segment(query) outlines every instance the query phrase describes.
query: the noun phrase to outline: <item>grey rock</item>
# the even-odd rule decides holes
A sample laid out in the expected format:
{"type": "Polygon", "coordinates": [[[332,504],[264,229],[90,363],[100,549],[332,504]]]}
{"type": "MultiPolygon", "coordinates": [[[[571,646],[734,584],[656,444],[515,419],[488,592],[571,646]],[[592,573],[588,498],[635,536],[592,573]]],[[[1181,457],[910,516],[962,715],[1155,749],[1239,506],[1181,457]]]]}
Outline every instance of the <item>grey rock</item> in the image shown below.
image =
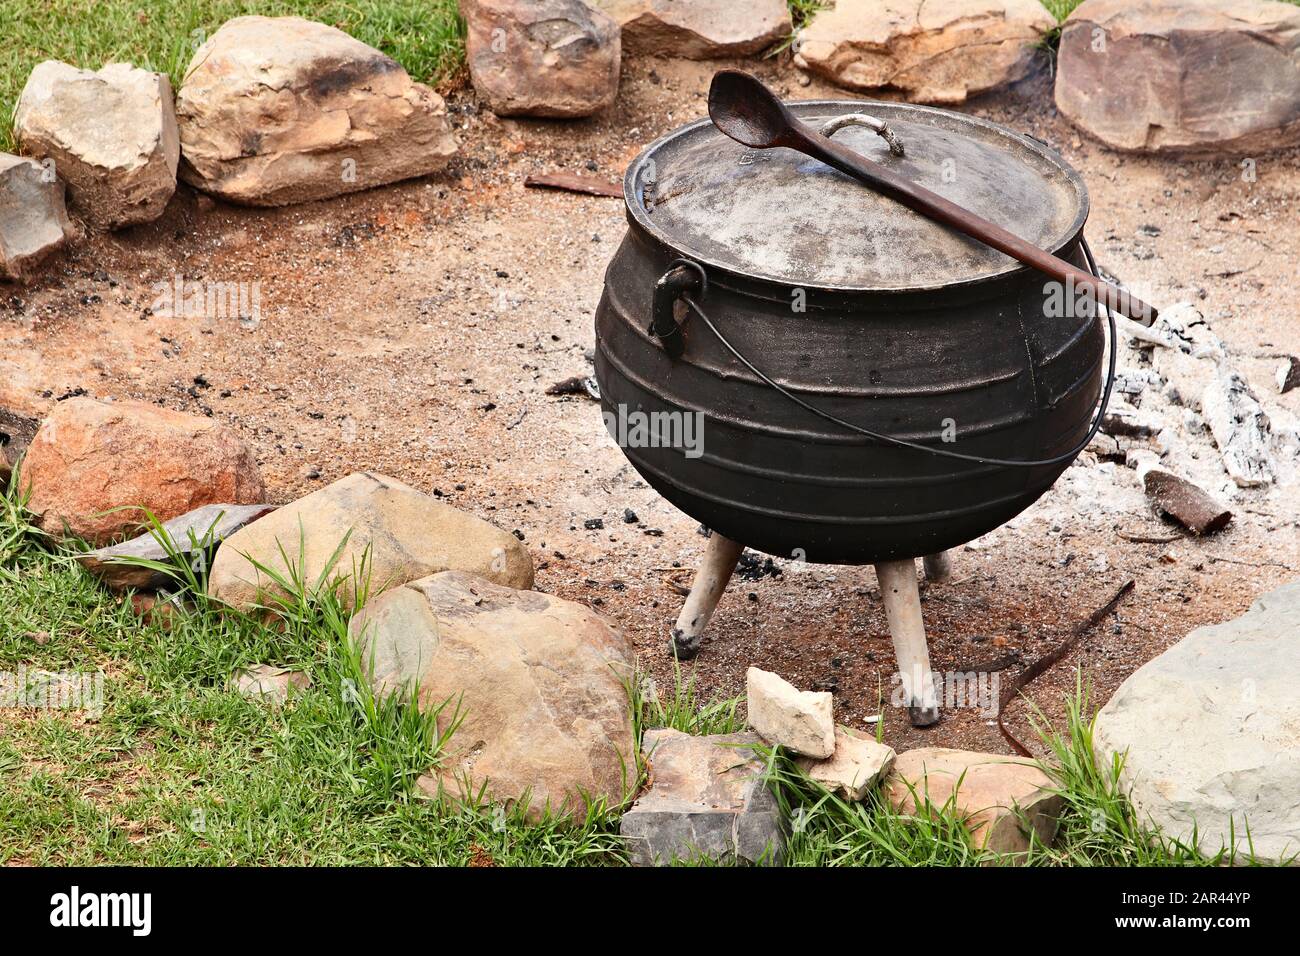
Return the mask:
{"type": "Polygon", "coordinates": [[[761,743],[756,735],[744,733],[695,737],[672,729],[647,730],[642,746],[651,769],[651,783],[620,821],[620,834],[626,839],[634,866],[663,866],[703,859],[721,863],[745,862],[778,865],[784,857],[785,836],[775,798],[761,777],[765,766],[749,749],[761,743]]]}
{"type": "Polygon", "coordinates": [[[67,184],[67,195],[79,216],[96,229],[110,229],[151,221],[161,215],[175,190],[180,148],[171,87],[167,76],[115,62],[94,73],[51,59],[39,64],[30,75],[17,104],[14,121],[16,139],[24,155],[52,161],[59,177],[67,184]]]}
{"type": "Polygon", "coordinates": [[[74,230],[66,212],[63,184],[50,169],[32,160],[0,152],[0,278],[22,282],[28,280],[42,261],[73,237],[74,230]]]}
{"type": "MultiPolygon", "coordinates": [[[[120,592],[129,588],[137,590],[156,590],[173,583],[169,576],[159,571],[121,562],[122,558],[140,558],[163,562],[168,561],[168,553],[151,531],[125,542],[81,554],[77,558],[85,568],[100,577],[110,589],[120,592]]],[[[201,507],[164,523],[162,527],[177,551],[192,561],[200,549],[195,544],[201,545],[206,550],[263,516],[275,510],[276,506],[267,504],[249,505],[215,504],[201,507]]]]}
{"type": "Polygon", "coordinates": [[[1246,614],[1225,623],[1197,628],[1179,643],[1132,674],[1098,714],[1094,737],[1097,759],[1106,767],[1116,756],[1125,756],[1121,780],[1139,814],[1159,826],[1166,834],[1190,844],[1195,824],[1201,852],[1214,853],[1223,847],[1240,856],[1247,851],[1247,825],[1256,855],[1275,862],[1300,852],[1300,696],[1295,693],[1294,678],[1300,668],[1300,580],[1260,597],[1246,614]],[[1230,839],[1229,822],[1236,826],[1230,839]]]}

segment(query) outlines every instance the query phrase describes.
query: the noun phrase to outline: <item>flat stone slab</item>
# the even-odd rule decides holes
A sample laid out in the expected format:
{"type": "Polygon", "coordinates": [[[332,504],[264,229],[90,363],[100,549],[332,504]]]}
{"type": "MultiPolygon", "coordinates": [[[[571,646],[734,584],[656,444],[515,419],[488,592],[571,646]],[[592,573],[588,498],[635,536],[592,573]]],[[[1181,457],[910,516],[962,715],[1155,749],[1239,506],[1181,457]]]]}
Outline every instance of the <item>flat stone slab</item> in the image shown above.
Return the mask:
{"type": "Polygon", "coordinates": [[[303,671],[262,664],[236,670],[230,680],[230,689],[244,697],[259,700],[273,707],[283,706],[289,699],[291,693],[305,691],[311,686],[310,677],[303,671]]]}
{"type": "Polygon", "coordinates": [[[895,763],[896,755],[894,749],[847,727],[837,726],[835,730],[835,751],[829,758],[818,760],[805,757],[797,758],[796,763],[811,779],[831,792],[849,801],[860,801],[889,773],[895,763]]]}
{"type": "MultiPolygon", "coordinates": [[[[165,572],[120,562],[124,558],[137,558],[165,562],[169,557],[162,543],[150,532],[126,542],[77,555],[81,565],[100,577],[111,590],[157,590],[174,582],[165,572]]],[[[201,507],[164,523],[162,527],[177,551],[192,561],[199,549],[195,545],[213,546],[259,518],[275,510],[276,506],[268,504],[246,505],[214,504],[201,507]]]]}
{"type": "Polygon", "coordinates": [[[1289,3],[1248,0],[1088,0],[1071,12],[1061,32],[1054,97],[1063,117],[1110,148],[1137,152],[1223,156],[1225,152],[1250,156],[1300,143],[1300,7],[1289,3]]]}
{"type": "Polygon", "coordinates": [[[1197,628],[1163,654],[1139,668],[1119,688],[1097,716],[1094,739],[1097,759],[1107,768],[1115,757],[1124,755],[1121,782],[1141,817],[1190,846],[1195,823],[1199,850],[1211,855],[1224,847],[1240,855],[1248,850],[1246,829],[1257,856],[1275,862],[1300,852],[1300,697],[1294,685],[1300,670],[1300,584],[1299,580],[1260,597],[1243,616],[1220,624],[1197,628]]]}
{"type": "Polygon", "coordinates": [[[669,728],[645,731],[642,745],[650,770],[650,784],[620,821],[620,834],[627,840],[632,863],[637,866],[662,866],[704,859],[721,863],[741,861],[776,866],[783,859],[785,840],[776,800],[762,778],[764,767],[750,749],[762,742],[755,734],[743,733],[695,737],[669,728]]]}
{"type": "Polygon", "coordinates": [[[598,4],[621,25],[623,44],[631,52],[690,59],[752,56],[788,37],[793,29],[786,0],[598,0],[598,4]]]}

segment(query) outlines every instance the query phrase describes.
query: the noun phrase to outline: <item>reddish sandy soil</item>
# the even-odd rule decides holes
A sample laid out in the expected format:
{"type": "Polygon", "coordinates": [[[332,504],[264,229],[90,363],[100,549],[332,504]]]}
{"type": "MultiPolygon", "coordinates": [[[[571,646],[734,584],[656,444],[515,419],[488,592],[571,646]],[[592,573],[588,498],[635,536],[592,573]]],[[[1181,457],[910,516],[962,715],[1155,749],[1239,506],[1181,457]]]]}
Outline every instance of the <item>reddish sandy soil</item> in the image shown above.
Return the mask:
{"type": "MultiPolygon", "coordinates": [[[[547,397],[547,385],[591,371],[592,319],[606,264],[625,228],[621,201],[523,189],[528,172],[593,170],[613,180],[652,138],[702,115],[711,64],[628,61],[617,109],[595,120],[565,124],[500,120],[475,109],[471,90],[449,94],[464,147],[446,174],[322,203],[256,211],[211,202],[182,187],[161,222],[81,243],[31,287],[0,286],[0,403],[38,416],[67,394],[143,399],[214,416],[236,428],[254,448],[276,500],[289,500],[359,468],[387,472],[523,535],[539,567],[538,588],[591,604],[629,632],[659,682],[672,678],[664,640],[682,599],[665,580],[675,568],[694,566],[705,544],[694,523],[646,487],[602,430],[597,405],[583,397],[547,397]],[[177,275],[210,281],[260,281],[261,324],[151,316],[155,285],[177,275]],[[585,530],[583,521],[597,516],[605,529],[585,530]]],[[[1017,522],[954,556],[954,582],[924,589],[924,606],[935,668],[948,670],[1016,651],[1033,661],[1131,577],[1137,587],[1119,611],[1031,690],[1049,718],[1058,719],[1078,665],[1102,702],[1130,672],[1198,625],[1237,615],[1260,593],[1298,575],[1295,489],[1246,495],[1230,530],[1210,540],[1136,545],[1116,533],[1171,534],[1146,508],[1131,470],[1065,481],[1017,522]],[[1075,500],[1075,485],[1094,489],[1089,503],[1075,500]]],[[[1162,303],[1196,299],[1240,367],[1277,406],[1300,414],[1300,390],[1278,397],[1269,384],[1278,349],[1300,349],[1300,316],[1295,301],[1300,163],[1295,152],[1260,158],[1256,182],[1244,182],[1235,161],[1189,162],[1123,157],[1081,139],[1054,111],[1046,75],[968,109],[1048,141],[1085,175],[1093,197],[1090,237],[1103,265],[1162,303]]],[[[893,656],[872,570],[777,564],[783,573],[733,581],[694,668],[704,694],[740,694],[746,665],[758,663],[803,686],[835,686],[838,718],[859,727],[890,698],[893,656]]],[[[900,710],[885,706],[886,739],[901,749],[925,743],[1008,750],[988,716],[975,708],[952,710],[933,730],[913,731],[900,710]]],[[[816,84],[803,89],[790,66],[769,60],[755,70],[792,98],[845,96],[816,84]]],[[[1024,705],[1016,705],[1010,726],[1025,737],[1024,705]]]]}

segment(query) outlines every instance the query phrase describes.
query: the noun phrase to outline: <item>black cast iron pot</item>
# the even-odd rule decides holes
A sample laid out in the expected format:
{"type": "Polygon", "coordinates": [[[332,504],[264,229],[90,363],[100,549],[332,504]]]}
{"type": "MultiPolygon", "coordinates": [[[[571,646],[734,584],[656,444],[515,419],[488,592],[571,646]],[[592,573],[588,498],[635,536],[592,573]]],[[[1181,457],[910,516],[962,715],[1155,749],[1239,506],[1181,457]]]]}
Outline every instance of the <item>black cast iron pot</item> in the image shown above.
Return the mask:
{"type": "MultiPolygon", "coordinates": [[[[629,230],[609,266],[596,316],[596,370],[605,415],[639,473],[671,503],[715,531],[758,550],[817,562],[859,564],[934,554],[982,535],[1024,510],[1053,484],[1087,434],[1102,382],[1103,335],[1093,313],[1041,274],[886,199],[818,162],[787,149],[752,152],[724,137],[705,119],[659,139],[630,166],[624,183],[629,230]],[[755,374],[736,353],[782,388],[819,410],[873,431],[976,457],[1059,462],[1032,468],[959,461],[878,442],[812,413],[755,374]],[[703,428],[691,446],[650,439],[626,423],[675,428],[686,414],[703,428]],[[732,348],[677,299],[688,294],[732,348]]],[[[1081,242],[1089,201],[1081,179],[1052,149],[995,124],[953,112],[904,104],[858,101],[813,101],[791,105],[813,127],[849,113],[867,113],[888,124],[905,149],[899,157],[865,125],[842,128],[836,139],[1086,269],[1081,242]]]]}

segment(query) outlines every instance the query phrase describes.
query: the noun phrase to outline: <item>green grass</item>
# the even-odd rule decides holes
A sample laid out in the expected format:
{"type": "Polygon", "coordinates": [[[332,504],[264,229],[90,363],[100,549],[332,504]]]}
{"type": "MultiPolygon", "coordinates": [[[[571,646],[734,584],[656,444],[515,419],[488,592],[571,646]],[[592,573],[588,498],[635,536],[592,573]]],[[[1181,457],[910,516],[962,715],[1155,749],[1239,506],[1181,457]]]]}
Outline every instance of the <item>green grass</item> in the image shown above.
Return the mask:
{"type": "Polygon", "coordinates": [[[108,62],[123,61],[168,74],[177,88],[195,48],[227,19],[244,14],[297,15],[331,24],[394,57],[417,80],[437,84],[449,79],[463,63],[463,27],[455,0],[193,0],[0,0],[0,150],[13,151],[12,113],[31,68],[44,59],[58,59],[83,68],[96,69],[108,62]]]}
{"type": "MultiPolygon", "coordinates": [[[[103,672],[103,711],[88,715],[70,710],[0,709],[0,864],[267,865],[271,864],[622,865],[627,858],[617,834],[621,806],[592,805],[574,821],[547,820],[529,826],[518,813],[421,797],[413,781],[441,761],[450,731],[439,732],[434,714],[371,694],[347,632],[348,614],[336,581],[284,577],[279,583],[291,595],[268,616],[222,613],[202,597],[205,564],[172,560],[179,613],[168,627],[138,618],[128,601],[111,595],[63,548],[52,548],[33,529],[14,482],[0,496],[0,670],[103,672]],[[258,662],[306,670],[313,685],[280,710],[246,699],[226,689],[232,671],[258,662]]],[[[863,803],[844,803],[813,783],[780,751],[764,750],[768,778],[791,829],[787,863],[798,866],[891,865],[976,865],[988,862],[947,807],[908,817],[875,794],[863,803]]],[[[1049,768],[1067,804],[1055,846],[1033,848],[1028,862],[1038,865],[1215,865],[1142,826],[1119,788],[1119,766],[1094,767],[1086,695],[1080,687],[1063,729],[1037,728],[1055,756],[1049,768]]],[[[645,680],[631,682],[630,705],[638,739],[645,728],[666,726],[697,734],[733,732],[742,726],[737,699],[706,698],[690,673],[676,672],[673,687],[653,692],[645,680]]]]}

